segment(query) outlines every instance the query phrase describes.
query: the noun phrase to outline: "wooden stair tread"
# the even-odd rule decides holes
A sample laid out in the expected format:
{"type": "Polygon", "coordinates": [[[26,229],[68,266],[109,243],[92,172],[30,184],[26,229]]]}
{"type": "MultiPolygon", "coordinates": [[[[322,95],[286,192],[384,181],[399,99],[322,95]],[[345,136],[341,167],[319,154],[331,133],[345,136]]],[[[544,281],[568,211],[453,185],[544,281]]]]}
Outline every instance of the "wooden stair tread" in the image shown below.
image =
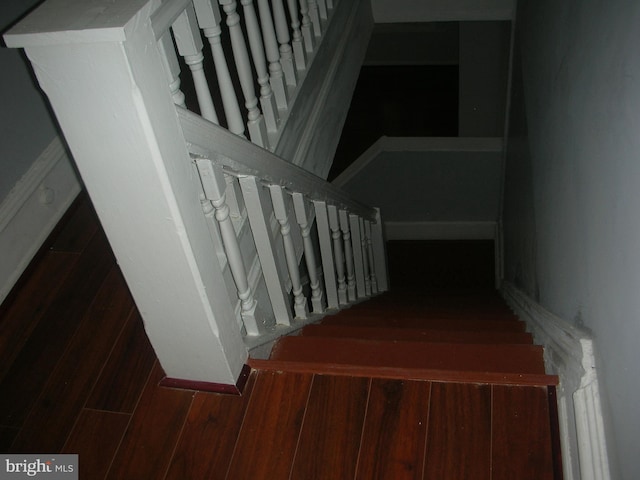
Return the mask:
{"type": "Polygon", "coordinates": [[[281,337],[273,348],[270,359],[303,362],[356,365],[379,367],[436,370],[450,370],[472,372],[484,372],[530,374],[545,374],[541,347],[532,345],[503,345],[451,344],[397,341],[389,341],[299,336],[295,337],[281,337]]]}
{"type": "Polygon", "coordinates": [[[437,318],[374,316],[370,317],[362,316],[346,316],[335,315],[323,318],[321,325],[339,325],[398,328],[421,328],[439,330],[498,331],[525,332],[526,326],[524,322],[517,320],[488,320],[445,318],[437,318]]]}
{"type": "Polygon", "coordinates": [[[321,325],[315,324],[304,327],[300,332],[300,336],[313,336],[347,338],[357,338],[375,340],[388,340],[411,341],[439,343],[503,344],[532,344],[532,334],[523,332],[478,331],[452,330],[431,330],[423,328],[398,328],[337,325],[321,325]]]}

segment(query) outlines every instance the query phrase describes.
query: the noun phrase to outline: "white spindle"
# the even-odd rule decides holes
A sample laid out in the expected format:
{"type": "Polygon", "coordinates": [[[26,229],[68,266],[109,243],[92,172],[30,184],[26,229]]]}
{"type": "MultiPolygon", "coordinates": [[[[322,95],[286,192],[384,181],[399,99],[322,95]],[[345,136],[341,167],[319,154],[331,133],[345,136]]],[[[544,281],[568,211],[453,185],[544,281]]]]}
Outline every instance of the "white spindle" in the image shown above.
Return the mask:
{"type": "Polygon", "coordinates": [[[229,71],[221,41],[221,17],[219,8],[214,0],[194,0],[194,5],[199,25],[203,30],[205,36],[208,40],[211,47],[216,73],[228,129],[232,132],[240,136],[244,137],[245,128],[238,102],[229,71]]]}
{"type": "Polygon", "coordinates": [[[301,25],[298,10],[298,0],[287,0],[289,15],[291,19],[292,39],[292,47],[297,71],[305,71],[307,64],[306,52],[303,40],[303,36],[301,30],[301,25]]]}
{"type": "Polygon", "coordinates": [[[317,267],[313,243],[310,235],[313,218],[310,213],[308,208],[309,204],[301,193],[293,193],[292,197],[297,221],[301,229],[301,233],[303,238],[303,242],[305,259],[310,281],[312,309],[314,313],[321,313],[324,311],[323,298],[323,294],[317,272],[317,267]]]}
{"type": "Polygon", "coordinates": [[[265,120],[258,106],[258,100],[256,96],[252,75],[252,71],[249,56],[244,37],[240,24],[240,17],[236,10],[237,4],[236,0],[218,0],[227,16],[226,23],[229,29],[233,52],[239,79],[245,100],[245,105],[248,111],[248,125],[249,135],[252,142],[262,147],[268,148],[265,120]]]}
{"type": "Polygon", "coordinates": [[[169,87],[174,103],[179,106],[186,108],[185,101],[185,97],[183,93],[180,89],[180,67],[174,47],[170,32],[167,32],[159,39],[158,44],[160,55],[169,84],[169,87]]]}
{"type": "Polygon", "coordinates": [[[313,201],[316,219],[323,272],[328,308],[339,309],[338,291],[336,280],[336,275],[332,245],[332,239],[326,202],[317,200],[319,201],[313,201]]]}
{"type": "Polygon", "coordinates": [[[360,228],[360,220],[359,215],[349,214],[348,217],[351,235],[351,242],[353,254],[354,270],[355,280],[357,292],[357,297],[361,298],[366,296],[365,278],[364,257],[362,246],[362,235],[363,233],[360,228]]]}
{"type": "Polygon", "coordinates": [[[336,207],[332,205],[328,207],[329,222],[333,243],[333,247],[338,285],[338,297],[340,305],[344,305],[348,304],[347,293],[347,285],[345,281],[345,259],[343,249],[342,233],[340,227],[338,211],[336,207]]]}
{"type": "Polygon", "coordinates": [[[332,10],[334,8],[334,4],[333,0],[326,0],[326,3],[328,10],[332,10]]]}
{"type": "Polygon", "coordinates": [[[292,321],[292,316],[289,304],[289,297],[284,278],[280,271],[275,253],[276,247],[272,232],[271,221],[272,210],[267,206],[269,201],[264,188],[258,178],[251,176],[239,177],[239,182],[241,187],[257,251],[270,300],[277,324],[290,325],[292,321]]]}
{"type": "Polygon", "coordinates": [[[254,64],[257,74],[257,80],[260,87],[260,101],[267,129],[273,132],[277,130],[277,125],[279,121],[279,115],[271,86],[269,82],[269,76],[260,26],[252,0],[241,0],[248,38],[254,64]]]}
{"type": "Polygon", "coordinates": [[[325,0],[317,0],[317,3],[320,16],[321,20],[325,20],[325,22],[328,18],[328,15],[327,4],[325,0]]]}
{"type": "Polygon", "coordinates": [[[376,295],[378,292],[376,275],[375,268],[373,247],[372,238],[371,221],[365,221],[365,232],[367,243],[367,250],[369,270],[371,291],[373,295],[376,295]]]}
{"type": "Polygon", "coordinates": [[[310,20],[313,27],[313,32],[314,36],[318,38],[321,37],[322,33],[320,17],[319,9],[316,0],[308,0],[308,4],[309,14],[310,20]]]}
{"type": "Polygon", "coordinates": [[[197,98],[202,117],[214,123],[219,123],[203,67],[204,56],[202,52],[203,45],[195,13],[193,6],[189,4],[179,17],[173,23],[172,28],[179,54],[184,58],[185,62],[189,67],[191,71],[197,98]]]}
{"type": "Polygon", "coordinates": [[[294,64],[292,49],[290,42],[289,28],[284,7],[283,0],[272,0],[273,16],[279,50],[280,63],[285,79],[286,85],[295,86],[297,82],[296,68],[294,64]]]}
{"type": "Polygon", "coordinates": [[[384,292],[389,289],[388,278],[388,270],[386,260],[385,241],[381,216],[379,209],[376,209],[376,222],[371,224],[372,234],[372,246],[374,254],[374,261],[378,290],[380,292],[384,292]]]}
{"type": "Polygon", "coordinates": [[[348,211],[340,209],[339,212],[340,227],[342,234],[344,245],[344,256],[346,268],[347,284],[347,290],[349,302],[357,301],[354,263],[353,250],[351,238],[351,234],[348,211]]]}
{"type": "Polygon", "coordinates": [[[306,53],[312,53],[314,50],[314,34],[313,36],[311,21],[309,15],[309,6],[307,0],[300,0],[300,14],[302,18],[301,23],[301,30],[305,46],[306,53]]]}
{"type": "Polygon", "coordinates": [[[368,250],[368,244],[367,233],[365,229],[365,223],[364,219],[360,217],[359,220],[359,227],[361,234],[361,247],[363,258],[364,275],[365,291],[365,296],[371,296],[372,293],[371,288],[370,272],[368,250]]]}
{"type": "Polygon", "coordinates": [[[265,48],[266,56],[269,63],[269,80],[278,109],[286,109],[288,100],[283,69],[280,60],[280,52],[278,42],[269,4],[269,0],[257,0],[258,4],[263,37],[265,48]]]}
{"type": "Polygon", "coordinates": [[[291,227],[289,223],[287,208],[287,204],[283,187],[276,185],[269,186],[273,205],[275,217],[280,224],[280,229],[283,241],[286,260],[292,286],[292,293],[294,297],[294,310],[296,314],[296,318],[302,319],[306,319],[308,315],[307,299],[304,295],[300,277],[299,270],[294,244],[291,235],[291,227]]]}
{"type": "Polygon", "coordinates": [[[221,167],[212,164],[211,160],[205,159],[197,159],[196,163],[200,176],[206,199],[210,201],[215,210],[215,217],[219,225],[221,235],[230,269],[238,290],[238,296],[241,301],[241,315],[248,335],[256,336],[260,334],[255,314],[257,303],[250,288],[240,248],[232,222],[229,215],[230,211],[226,201],[226,191],[227,185],[221,167]]]}

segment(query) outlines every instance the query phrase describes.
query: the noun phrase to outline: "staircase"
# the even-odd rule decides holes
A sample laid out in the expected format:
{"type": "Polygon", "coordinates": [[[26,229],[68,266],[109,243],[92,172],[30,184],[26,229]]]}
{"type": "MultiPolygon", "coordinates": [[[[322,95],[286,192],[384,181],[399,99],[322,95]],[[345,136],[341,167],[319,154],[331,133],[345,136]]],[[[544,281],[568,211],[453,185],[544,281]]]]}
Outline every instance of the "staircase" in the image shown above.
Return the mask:
{"type": "Polygon", "coordinates": [[[374,402],[375,385],[381,385],[386,422],[380,424],[374,446],[368,448],[366,423],[357,463],[371,470],[363,478],[427,478],[562,479],[555,423],[555,388],[557,377],[545,374],[542,348],[533,344],[531,335],[525,332],[525,326],[494,292],[469,290],[424,292],[402,289],[387,293],[325,318],[320,323],[307,326],[296,336],[282,337],[275,345],[268,360],[251,360],[254,369],[357,378],[365,377],[371,380],[368,412],[374,402]],[[408,391],[418,388],[423,394],[418,406],[409,403],[408,391]],[[409,472],[424,467],[424,476],[413,477],[409,472]],[[412,428],[424,421],[427,425],[422,429],[412,428]],[[414,448],[425,442],[425,448],[414,448]]]}

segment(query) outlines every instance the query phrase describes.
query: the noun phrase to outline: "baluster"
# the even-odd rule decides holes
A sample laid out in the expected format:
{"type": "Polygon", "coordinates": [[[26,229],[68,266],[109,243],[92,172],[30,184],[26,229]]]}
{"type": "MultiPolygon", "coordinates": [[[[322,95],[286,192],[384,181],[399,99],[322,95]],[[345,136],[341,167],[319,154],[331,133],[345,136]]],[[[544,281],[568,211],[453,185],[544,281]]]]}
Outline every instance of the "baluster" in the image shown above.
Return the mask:
{"type": "Polygon", "coordinates": [[[184,59],[191,71],[201,116],[206,119],[217,124],[219,123],[203,67],[204,56],[202,52],[203,46],[193,6],[189,4],[172,25],[174,36],[179,53],[184,59]]]}
{"type": "Polygon", "coordinates": [[[265,120],[258,106],[258,100],[256,96],[252,75],[251,66],[243,32],[240,26],[240,17],[236,10],[237,4],[236,0],[218,0],[227,16],[226,23],[229,29],[233,53],[239,78],[245,101],[245,105],[248,111],[248,125],[249,135],[252,142],[264,148],[268,148],[268,141],[266,131],[265,120]]]}
{"type": "Polygon", "coordinates": [[[296,314],[296,318],[302,319],[306,319],[308,315],[307,299],[304,295],[299,272],[299,268],[295,251],[293,240],[290,234],[291,228],[289,222],[283,187],[276,185],[270,185],[269,188],[271,195],[275,217],[280,224],[284,247],[287,265],[292,285],[292,291],[294,298],[294,310],[296,314]]]}
{"type": "Polygon", "coordinates": [[[219,87],[228,129],[235,134],[244,137],[245,128],[238,102],[231,78],[221,41],[221,17],[219,7],[213,2],[216,0],[194,0],[194,5],[198,22],[210,44],[216,72],[219,87]]]}
{"type": "Polygon", "coordinates": [[[291,20],[292,38],[292,46],[296,67],[296,69],[302,71],[306,69],[306,51],[303,42],[303,37],[300,29],[301,25],[298,12],[298,0],[287,0],[288,7],[291,20]]]}
{"type": "Polygon", "coordinates": [[[328,18],[328,16],[327,5],[325,0],[317,0],[318,9],[320,16],[321,20],[325,20],[325,22],[328,18]]]}
{"type": "Polygon", "coordinates": [[[314,36],[312,32],[312,28],[311,21],[309,15],[309,6],[307,0],[300,0],[300,13],[302,18],[301,25],[301,30],[305,46],[306,53],[312,53],[314,50],[314,36]]]}
{"type": "Polygon", "coordinates": [[[180,89],[180,67],[174,47],[170,32],[166,32],[159,40],[158,45],[166,74],[169,83],[169,87],[174,103],[179,106],[186,108],[185,100],[185,96],[180,89]]]}
{"type": "Polygon", "coordinates": [[[356,292],[355,274],[354,265],[353,249],[351,239],[351,234],[349,222],[348,213],[346,210],[339,210],[340,230],[341,228],[344,245],[344,254],[347,278],[347,290],[349,302],[353,302],[357,299],[356,292]]]}
{"type": "Polygon", "coordinates": [[[279,49],[280,64],[284,74],[286,85],[295,86],[297,83],[296,68],[294,64],[292,49],[290,42],[290,38],[286,15],[283,3],[283,0],[272,0],[273,16],[279,49]]]}
{"type": "Polygon", "coordinates": [[[373,246],[372,240],[371,221],[365,221],[365,228],[366,244],[366,249],[368,257],[368,261],[370,276],[370,281],[371,291],[373,295],[378,294],[377,282],[375,268],[373,246]]]}
{"type": "Polygon", "coordinates": [[[323,298],[323,294],[317,272],[317,267],[313,243],[310,236],[312,221],[307,207],[308,205],[304,197],[301,193],[293,193],[293,202],[297,221],[300,226],[303,239],[304,252],[307,268],[309,275],[311,291],[311,301],[314,314],[324,312],[323,298]]]}
{"type": "Polygon", "coordinates": [[[328,208],[329,222],[333,243],[333,247],[338,285],[338,297],[340,305],[344,305],[348,304],[347,295],[347,285],[345,281],[345,259],[343,251],[342,233],[340,227],[338,212],[337,208],[331,205],[326,208],[328,208]]]}
{"type": "Polygon", "coordinates": [[[330,10],[332,10],[334,8],[334,4],[333,0],[326,0],[327,9],[330,10]]]}
{"type": "Polygon", "coordinates": [[[351,237],[351,243],[353,251],[354,273],[357,292],[357,297],[361,298],[366,296],[365,280],[364,257],[362,247],[362,232],[360,228],[360,216],[353,214],[348,214],[348,219],[350,227],[351,237]]]}
{"type": "Polygon", "coordinates": [[[277,323],[284,325],[290,325],[292,321],[288,292],[285,287],[284,275],[281,273],[275,253],[276,249],[270,220],[272,211],[268,206],[268,199],[264,188],[259,180],[252,176],[238,177],[247,210],[249,220],[269,297],[277,323]]]}
{"type": "Polygon", "coordinates": [[[380,292],[384,292],[389,289],[388,280],[388,275],[387,260],[385,248],[385,242],[381,217],[380,210],[376,208],[376,222],[371,224],[372,234],[372,238],[374,257],[374,261],[378,290],[380,292]]]}
{"type": "Polygon", "coordinates": [[[328,308],[338,309],[339,305],[334,258],[332,247],[332,239],[327,208],[326,203],[322,201],[313,201],[315,213],[323,272],[328,308]]]}
{"type": "Polygon", "coordinates": [[[370,270],[369,263],[367,239],[367,233],[365,229],[365,223],[364,219],[360,217],[359,220],[359,229],[361,233],[361,247],[363,259],[364,274],[365,292],[365,296],[371,296],[372,293],[371,288],[370,270]]]}
{"type": "Polygon", "coordinates": [[[213,165],[210,159],[197,159],[196,163],[200,176],[206,199],[210,201],[215,209],[215,217],[218,223],[229,266],[236,285],[241,303],[241,315],[248,335],[259,335],[260,333],[255,315],[257,303],[250,288],[238,240],[231,220],[229,215],[230,211],[226,201],[226,189],[227,185],[221,166],[213,165]]]}
{"type": "Polygon", "coordinates": [[[269,0],[257,0],[259,11],[263,37],[266,55],[269,62],[269,80],[278,109],[287,109],[287,92],[283,70],[280,60],[280,51],[278,46],[278,42],[269,4],[269,0]]]}
{"type": "Polygon", "coordinates": [[[313,31],[314,35],[318,38],[322,35],[320,18],[318,6],[316,0],[308,0],[308,7],[310,20],[313,27],[313,31]]]}
{"type": "Polygon", "coordinates": [[[271,86],[269,82],[269,77],[261,31],[255,9],[253,4],[253,0],[241,0],[248,37],[254,65],[257,73],[257,80],[260,87],[260,102],[268,131],[276,132],[279,120],[279,115],[271,86]]]}

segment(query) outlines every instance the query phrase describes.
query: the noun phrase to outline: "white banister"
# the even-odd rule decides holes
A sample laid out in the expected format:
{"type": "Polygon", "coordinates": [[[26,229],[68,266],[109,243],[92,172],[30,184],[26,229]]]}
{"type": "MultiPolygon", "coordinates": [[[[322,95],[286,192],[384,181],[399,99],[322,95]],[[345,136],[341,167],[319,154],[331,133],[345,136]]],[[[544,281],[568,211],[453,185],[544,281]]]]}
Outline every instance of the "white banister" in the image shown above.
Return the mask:
{"type": "Polygon", "coordinates": [[[322,33],[321,23],[320,18],[319,9],[316,0],[307,0],[309,13],[309,16],[313,30],[313,35],[316,37],[321,37],[322,33]]]}
{"type": "Polygon", "coordinates": [[[364,222],[366,235],[366,250],[368,258],[369,276],[369,282],[371,290],[371,295],[376,295],[378,292],[376,275],[375,268],[373,247],[372,241],[372,237],[371,222],[367,220],[364,222]]]}
{"type": "Polygon", "coordinates": [[[292,195],[297,221],[300,227],[303,240],[304,254],[310,282],[312,308],[314,313],[318,314],[324,312],[323,298],[323,294],[318,275],[313,243],[311,237],[311,230],[313,219],[312,213],[309,210],[309,204],[302,193],[296,192],[292,195]]]}
{"type": "Polygon", "coordinates": [[[272,0],[273,15],[277,39],[279,46],[280,63],[284,74],[286,85],[293,86],[297,86],[297,74],[292,51],[291,42],[283,0],[272,0]]]}
{"type": "Polygon", "coordinates": [[[332,238],[327,207],[326,202],[317,200],[313,202],[314,205],[321,257],[327,302],[328,308],[335,309],[339,309],[338,289],[336,279],[336,266],[334,262],[334,258],[332,246],[332,238]]]}
{"type": "Polygon", "coordinates": [[[204,70],[204,64],[203,45],[196,17],[195,11],[192,5],[188,5],[179,17],[173,23],[172,28],[179,54],[183,57],[185,62],[189,67],[191,71],[201,116],[214,123],[219,123],[204,70]]]}
{"type": "Polygon", "coordinates": [[[363,260],[365,292],[365,296],[371,296],[372,292],[371,289],[370,272],[368,252],[367,242],[368,242],[367,232],[366,232],[364,219],[359,216],[359,230],[361,233],[361,248],[363,260]]]}
{"type": "Polygon", "coordinates": [[[288,292],[286,287],[284,275],[281,271],[275,254],[276,246],[270,222],[272,209],[268,207],[269,200],[262,184],[255,176],[241,176],[239,179],[247,210],[251,227],[267,288],[275,317],[276,323],[283,325],[291,325],[293,320],[288,298],[288,292]]]}
{"type": "Polygon", "coordinates": [[[372,247],[374,258],[373,266],[376,276],[378,293],[388,291],[389,287],[388,280],[388,275],[387,260],[385,250],[385,239],[380,210],[376,207],[376,222],[371,224],[372,236],[372,247]]]}
{"type": "Polygon", "coordinates": [[[357,300],[356,290],[355,275],[354,260],[349,218],[349,213],[343,209],[339,209],[339,215],[340,229],[342,233],[342,237],[344,245],[344,258],[346,269],[346,277],[348,298],[349,302],[353,302],[357,300]]]}
{"type": "Polygon", "coordinates": [[[300,0],[300,14],[302,18],[301,21],[301,30],[305,47],[305,49],[308,54],[313,53],[314,49],[314,35],[312,29],[311,20],[309,14],[309,7],[308,0],[300,0]]]}
{"type": "Polygon", "coordinates": [[[287,92],[283,70],[280,61],[280,51],[269,4],[269,0],[257,0],[258,4],[263,37],[267,59],[269,63],[269,80],[278,109],[287,109],[287,92]]]}
{"type": "Polygon", "coordinates": [[[269,80],[269,75],[267,67],[261,31],[253,2],[253,0],[241,0],[249,43],[253,59],[253,63],[257,73],[257,79],[260,89],[260,101],[267,130],[273,132],[277,131],[277,125],[279,121],[279,115],[269,80]]]}
{"type": "Polygon", "coordinates": [[[360,218],[356,215],[350,214],[348,217],[351,235],[351,242],[353,255],[354,271],[357,297],[362,298],[366,296],[364,269],[364,257],[362,247],[362,233],[360,227],[360,218]]]}
{"type": "Polygon", "coordinates": [[[218,5],[214,0],[194,0],[194,5],[199,25],[209,42],[211,49],[215,68],[226,120],[227,127],[231,132],[244,137],[245,128],[241,113],[226,59],[221,40],[222,29],[221,28],[221,17],[218,5]]]}
{"type": "Polygon", "coordinates": [[[287,0],[288,7],[291,20],[292,38],[292,47],[297,71],[304,71],[307,67],[307,55],[301,30],[301,23],[298,11],[298,0],[287,0]]]}
{"type": "Polygon", "coordinates": [[[252,142],[262,147],[268,148],[268,143],[265,120],[258,106],[258,99],[256,96],[252,75],[250,60],[243,33],[240,24],[240,17],[236,10],[238,3],[234,0],[218,0],[227,16],[226,23],[228,27],[232,45],[233,54],[239,79],[245,100],[245,106],[248,112],[248,125],[249,135],[252,142]]]}
{"type": "Polygon", "coordinates": [[[169,89],[174,103],[179,106],[186,108],[184,93],[180,90],[180,67],[174,48],[170,32],[166,32],[159,40],[158,43],[160,55],[163,66],[169,85],[169,89]]]}
{"type": "Polygon", "coordinates": [[[228,262],[231,271],[238,291],[238,296],[241,301],[241,315],[247,334],[255,336],[260,334],[256,317],[256,309],[257,303],[249,286],[241,251],[229,213],[230,209],[226,200],[226,193],[227,185],[221,166],[213,165],[210,159],[197,159],[196,164],[201,180],[206,199],[210,201],[215,210],[215,218],[218,223],[228,262]]]}
{"type": "Polygon", "coordinates": [[[338,299],[340,305],[347,305],[349,301],[347,293],[347,284],[345,280],[345,255],[343,252],[343,246],[342,235],[338,210],[334,205],[329,205],[328,208],[329,223],[333,242],[333,248],[338,286],[338,299]]]}
{"type": "Polygon", "coordinates": [[[294,308],[297,319],[306,319],[308,314],[307,301],[303,293],[302,283],[300,278],[298,262],[292,237],[291,236],[291,227],[289,221],[288,210],[288,203],[283,188],[277,185],[270,185],[269,188],[271,195],[275,217],[280,225],[280,230],[284,246],[285,257],[290,279],[292,284],[292,293],[294,297],[294,308]]]}

